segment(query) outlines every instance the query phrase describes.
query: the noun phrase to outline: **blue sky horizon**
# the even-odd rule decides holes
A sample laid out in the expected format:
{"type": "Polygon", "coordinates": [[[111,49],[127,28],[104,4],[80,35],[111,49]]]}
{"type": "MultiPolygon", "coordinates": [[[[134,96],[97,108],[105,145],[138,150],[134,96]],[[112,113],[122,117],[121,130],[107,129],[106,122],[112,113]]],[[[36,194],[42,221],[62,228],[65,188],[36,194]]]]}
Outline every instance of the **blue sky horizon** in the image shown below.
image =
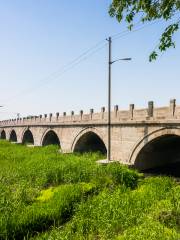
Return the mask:
{"type": "Polygon", "coordinates": [[[132,62],[119,62],[112,65],[112,105],[119,105],[119,109],[128,109],[130,103],[134,103],[136,108],[146,107],[148,101],[154,100],[155,106],[163,106],[168,105],[171,98],[177,98],[177,104],[180,104],[179,90],[180,86],[178,79],[180,72],[178,61],[180,56],[180,32],[177,32],[174,38],[176,42],[176,48],[169,50],[152,63],[148,62],[148,56],[157,44],[160,36],[167,24],[161,21],[154,24],[149,24],[140,30],[123,34],[127,29],[126,23],[118,23],[116,19],[109,16],[108,11],[111,0],[98,1],[94,0],[60,1],[38,0],[25,1],[19,0],[0,1],[0,52],[1,56],[0,61],[1,70],[0,75],[1,88],[0,103],[4,107],[0,109],[0,119],[15,118],[19,112],[20,116],[37,115],[46,113],[65,112],[69,113],[73,109],[77,114],[81,109],[88,113],[91,107],[97,112],[103,106],[107,107],[108,48],[105,38],[118,34],[112,41],[112,53],[113,59],[127,57],[132,57],[132,62]],[[90,48],[92,49],[86,54],[73,63],[83,60],[75,66],[67,64],[90,48]],[[98,43],[98,47],[91,48],[98,43]]]}

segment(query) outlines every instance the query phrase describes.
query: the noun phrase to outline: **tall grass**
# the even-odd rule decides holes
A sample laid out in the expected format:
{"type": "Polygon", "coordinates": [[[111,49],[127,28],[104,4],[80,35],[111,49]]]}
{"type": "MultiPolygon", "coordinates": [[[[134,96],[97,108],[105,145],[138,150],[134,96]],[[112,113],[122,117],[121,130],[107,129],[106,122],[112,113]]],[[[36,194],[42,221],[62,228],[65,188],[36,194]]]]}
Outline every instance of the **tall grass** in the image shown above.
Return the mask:
{"type": "Polygon", "coordinates": [[[77,239],[75,240],[84,239],[119,239],[123,240],[132,239],[159,239],[176,239],[176,240],[180,239],[179,228],[180,224],[179,220],[180,214],[179,208],[174,208],[174,199],[179,203],[180,197],[180,190],[172,179],[165,178],[153,178],[144,180],[135,190],[127,189],[122,187],[118,187],[112,191],[110,189],[106,189],[99,193],[100,194],[79,205],[78,209],[70,222],[62,229],[56,228],[49,232],[38,237],[37,239],[77,239]],[[166,224],[162,219],[163,213],[168,214],[169,218],[166,224]],[[174,217],[172,214],[174,210],[174,217]]]}
{"type": "Polygon", "coordinates": [[[74,214],[75,209],[77,209],[78,203],[82,203],[91,197],[99,194],[105,187],[113,191],[119,184],[125,188],[136,188],[139,176],[137,172],[130,170],[119,164],[114,164],[107,166],[103,166],[96,164],[95,160],[103,157],[97,153],[91,154],[91,153],[82,155],[76,154],[60,154],[56,146],[50,146],[42,148],[30,148],[20,145],[12,145],[5,141],[1,141],[0,144],[0,231],[0,239],[27,239],[35,234],[49,229],[49,227],[62,225],[71,218],[74,214]]]}
{"type": "Polygon", "coordinates": [[[60,154],[56,146],[29,148],[25,146],[11,144],[6,141],[0,141],[0,239],[4,240],[11,239],[23,240],[32,239],[41,240],[52,239],[56,240],[60,239],[65,240],[93,240],[95,239],[108,240],[112,239],[117,240],[180,240],[180,186],[172,179],[168,177],[155,177],[144,179],[137,172],[119,164],[115,163],[103,166],[96,163],[96,160],[104,157],[98,153],[91,153],[82,155],[76,154],[60,154]]]}

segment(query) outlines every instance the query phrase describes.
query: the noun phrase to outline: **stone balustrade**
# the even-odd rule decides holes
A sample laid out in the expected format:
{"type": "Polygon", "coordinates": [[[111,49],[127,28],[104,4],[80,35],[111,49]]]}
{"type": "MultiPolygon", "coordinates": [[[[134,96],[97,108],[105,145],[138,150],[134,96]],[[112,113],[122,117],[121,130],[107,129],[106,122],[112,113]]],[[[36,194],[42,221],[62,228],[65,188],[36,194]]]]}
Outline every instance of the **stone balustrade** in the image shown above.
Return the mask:
{"type": "MultiPolygon", "coordinates": [[[[101,107],[101,112],[96,113],[92,108],[89,113],[84,113],[83,110],[80,110],[79,114],[75,114],[72,110],[69,115],[64,111],[61,115],[58,111],[55,115],[51,114],[53,113],[36,116],[26,117],[6,120],[0,121],[0,126],[13,125],[32,125],[41,124],[41,125],[50,123],[55,124],[66,124],[89,123],[107,123],[108,114],[105,107],[101,107]]],[[[136,109],[134,104],[129,104],[129,110],[119,110],[118,104],[114,106],[114,111],[111,112],[111,123],[132,122],[150,121],[148,120],[154,121],[180,119],[180,106],[176,106],[176,99],[171,99],[169,106],[163,107],[155,107],[153,101],[148,102],[147,108],[140,109],[136,109]]]]}

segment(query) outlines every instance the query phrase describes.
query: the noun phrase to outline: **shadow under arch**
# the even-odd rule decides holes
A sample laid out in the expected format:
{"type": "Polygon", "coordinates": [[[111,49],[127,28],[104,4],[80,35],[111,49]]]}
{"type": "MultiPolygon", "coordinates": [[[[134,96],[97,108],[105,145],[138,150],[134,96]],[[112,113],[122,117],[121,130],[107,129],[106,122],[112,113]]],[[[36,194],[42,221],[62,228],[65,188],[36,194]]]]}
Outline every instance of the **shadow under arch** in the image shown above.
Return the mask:
{"type": "Polygon", "coordinates": [[[105,145],[102,139],[94,132],[90,130],[88,131],[87,131],[81,135],[74,145],[73,150],[73,152],[78,152],[82,153],[89,152],[96,152],[98,151],[105,155],[107,155],[107,150],[105,145]]]}
{"type": "Polygon", "coordinates": [[[10,134],[9,141],[16,142],[17,142],[17,135],[14,129],[13,129],[10,134]]]}
{"type": "Polygon", "coordinates": [[[148,173],[153,173],[164,174],[173,176],[178,177],[180,176],[180,136],[175,134],[165,134],[157,137],[148,142],[139,152],[136,157],[134,164],[135,168],[136,168],[143,172],[148,173]]]}
{"type": "Polygon", "coordinates": [[[6,139],[6,134],[5,130],[2,130],[0,136],[1,139],[6,139]]]}
{"type": "Polygon", "coordinates": [[[55,131],[51,130],[48,130],[43,137],[42,142],[42,146],[53,145],[58,145],[60,148],[60,141],[57,134],[56,135],[55,131]]]}
{"type": "Polygon", "coordinates": [[[22,142],[22,144],[34,144],[34,138],[32,132],[28,129],[26,130],[25,131],[23,135],[22,142]]]}

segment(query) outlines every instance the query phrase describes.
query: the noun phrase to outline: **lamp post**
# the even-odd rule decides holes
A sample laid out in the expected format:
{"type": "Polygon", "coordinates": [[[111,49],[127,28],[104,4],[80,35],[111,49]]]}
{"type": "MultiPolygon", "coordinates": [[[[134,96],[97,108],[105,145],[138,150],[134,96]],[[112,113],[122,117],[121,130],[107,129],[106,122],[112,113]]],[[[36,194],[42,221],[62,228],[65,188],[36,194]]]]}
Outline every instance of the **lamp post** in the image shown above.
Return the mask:
{"type": "Polygon", "coordinates": [[[105,39],[108,41],[109,49],[109,53],[108,70],[108,121],[107,125],[108,129],[108,136],[107,153],[107,160],[108,162],[111,161],[111,65],[116,62],[119,61],[129,61],[132,59],[130,58],[122,58],[112,61],[111,53],[112,45],[112,40],[110,36],[108,39],[105,39]]]}

